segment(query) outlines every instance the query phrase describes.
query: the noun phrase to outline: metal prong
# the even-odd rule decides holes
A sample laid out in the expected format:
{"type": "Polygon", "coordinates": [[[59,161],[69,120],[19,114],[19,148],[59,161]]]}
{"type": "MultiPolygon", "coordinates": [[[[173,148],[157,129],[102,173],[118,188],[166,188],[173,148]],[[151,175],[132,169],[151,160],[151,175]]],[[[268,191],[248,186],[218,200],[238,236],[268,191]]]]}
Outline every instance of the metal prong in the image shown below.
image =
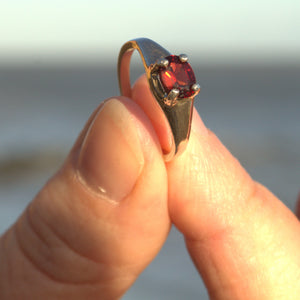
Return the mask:
{"type": "Polygon", "coordinates": [[[192,85],[191,88],[194,92],[196,92],[200,91],[200,87],[201,88],[199,84],[196,83],[192,85]]]}
{"type": "Polygon", "coordinates": [[[169,93],[167,97],[167,99],[172,101],[176,100],[179,95],[180,91],[179,90],[174,88],[175,89],[172,89],[169,93]]]}
{"type": "Polygon", "coordinates": [[[157,65],[160,67],[165,67],[165,68],[169,65],[169,61],[165,58],[162,58],[162,59],[158,61],[157,65]]]}
{"type": "Polygon", "coordinates": [[[166,105],[170,106],[174,106],[175,105],[177,101],[176,101],[179,95],[180,91],[177,89],[175,88],[171,90],[168,94],[164,101],[166,105]]]}
{"type": "Polygon", "coordinates": [[[185,54],[180,54],[179,57],[180,61],[183,63],[188,61],[188,56],[185,54]]]}
{"type": "Polygon", "coordinates": [[[176,104],[176,101],[178,97],[180,92],[179,90],[174,88],[170,91],[165,99],[165,104],[169,106],[172,106],[176,104]]]}

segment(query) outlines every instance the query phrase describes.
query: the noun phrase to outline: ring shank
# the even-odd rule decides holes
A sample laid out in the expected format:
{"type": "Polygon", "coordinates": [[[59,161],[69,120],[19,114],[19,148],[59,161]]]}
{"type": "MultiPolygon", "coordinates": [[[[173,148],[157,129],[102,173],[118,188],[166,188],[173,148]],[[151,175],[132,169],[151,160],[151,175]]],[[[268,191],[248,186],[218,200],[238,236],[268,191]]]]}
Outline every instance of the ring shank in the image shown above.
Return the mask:
{"type": "Polygon", "coordinates": [[[132,54],[133,54],[134,48],[130,48],[122,54],[122,59],[119,60],[118,72],[119,80],[119,86],[121,93],[121,95],[131,98],[131,92],[130,73],[130,62],[132,54]]]}

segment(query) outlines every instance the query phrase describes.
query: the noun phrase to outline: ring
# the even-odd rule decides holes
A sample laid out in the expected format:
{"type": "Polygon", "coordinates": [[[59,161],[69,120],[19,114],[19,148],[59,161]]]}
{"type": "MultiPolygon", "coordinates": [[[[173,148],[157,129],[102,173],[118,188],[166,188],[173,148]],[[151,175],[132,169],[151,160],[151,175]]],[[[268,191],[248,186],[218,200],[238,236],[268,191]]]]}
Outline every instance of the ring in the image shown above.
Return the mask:
{"type": "Polygon", "coordinates": [[[121,95],[131,97],[130,68],[129,68],[131,56],[134,50],[138,50],[143,62],[150,89],[160,107],[159,111],[163,112],[162,116],[166,118],[170,127],[172,134],[171,149],[164,156],[165,161],[170,161],[176,156],[183,152],[187,145],[190,133],[194,98],[200,91],[200,85],[196,83],[195,75],[188,61],[187,55],[183,54],[178,56],[172,55],[166,50],[158,44],[151,40],[146,38],[139,38],[127,42],[121,48],[118,60],[118,76],[121,95]]]}

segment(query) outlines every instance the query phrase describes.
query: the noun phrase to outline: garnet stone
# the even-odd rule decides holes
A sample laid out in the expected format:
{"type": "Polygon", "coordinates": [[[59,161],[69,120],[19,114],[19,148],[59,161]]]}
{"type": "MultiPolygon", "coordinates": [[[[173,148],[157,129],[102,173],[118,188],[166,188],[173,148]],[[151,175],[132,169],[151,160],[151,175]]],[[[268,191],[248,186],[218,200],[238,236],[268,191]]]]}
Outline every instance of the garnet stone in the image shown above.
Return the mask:
{"type": "Polygon", "coordinates": [[[192,85],[196,83],[195,75],[189,63],[180,61],[179,56],[171,55],[165,58],[169,61],[168,67],[161,67],[159,71],[160,80],[164,88],[166,93],[169,93],[173,89],[179,89],[179,98],[183,98],[190,97],[196,93],[191,88],[192,85]]]}

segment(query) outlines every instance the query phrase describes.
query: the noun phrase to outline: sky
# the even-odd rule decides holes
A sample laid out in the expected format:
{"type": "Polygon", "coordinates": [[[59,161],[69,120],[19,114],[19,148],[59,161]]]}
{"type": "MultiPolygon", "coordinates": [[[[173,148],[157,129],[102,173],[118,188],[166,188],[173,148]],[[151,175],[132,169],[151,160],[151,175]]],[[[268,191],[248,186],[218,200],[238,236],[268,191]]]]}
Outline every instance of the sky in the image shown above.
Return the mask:
{"type": "Polygon", "coordinates": [[[126,0],[112,0],[108,1],[94,0],[0,0],[0,61],[45,60],[62,60],[105,61],[114,60],[122,44],[128,40],[138,37],[150,37],[174,54],[185,53],[211,61],[219,61],[241,59],[255,59],[279,61],[300,61],[300,0],[292,0],[273,1],[265,0],[243,0],[182,1],[154,0],[150,1],[126,0]]]}

